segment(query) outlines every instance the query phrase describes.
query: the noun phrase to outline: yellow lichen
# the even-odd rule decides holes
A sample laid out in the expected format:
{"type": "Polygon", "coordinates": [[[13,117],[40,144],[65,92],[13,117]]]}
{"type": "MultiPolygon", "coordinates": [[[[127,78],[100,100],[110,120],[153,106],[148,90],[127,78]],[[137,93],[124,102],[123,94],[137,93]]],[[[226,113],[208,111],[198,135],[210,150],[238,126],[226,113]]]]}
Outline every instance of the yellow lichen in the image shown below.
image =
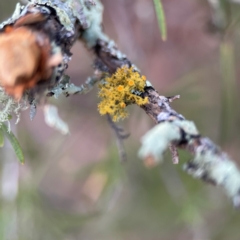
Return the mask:
{"type": "Polygon", "coordinates": [[[141,76],[138,72],[134,71],[133,67],[129,68],[125,66],[120,68],[111,76],[105,78],[103,82],[99,86],[100,90],[99,93],[99,97],[102,99],[98,106],[98,109],[101,115],[110,114],[115,122],[128,116],[128,114],[126,110],[126,106],[132,104],[143,105],[149,102],[146,96],[145,98],[139,95],[144,92],[144,88],[146,84],[146,76],[141,76]]]}

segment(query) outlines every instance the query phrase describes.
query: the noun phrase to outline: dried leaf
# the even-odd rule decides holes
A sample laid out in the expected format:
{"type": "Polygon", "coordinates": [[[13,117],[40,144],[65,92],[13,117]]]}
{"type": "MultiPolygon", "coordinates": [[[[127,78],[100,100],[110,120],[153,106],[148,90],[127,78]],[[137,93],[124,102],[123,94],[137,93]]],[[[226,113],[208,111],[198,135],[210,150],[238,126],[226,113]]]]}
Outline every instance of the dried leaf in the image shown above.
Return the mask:
{"type": "Polygon", "coordinates": [[[20,100],[25,90],[32,88],[40,81],[49,79],[53,70],[52,68],[58,65],[62,60],[62,53],[51,54],[51,45],[47,36],[40,32],[33,31],[26,26],[21,26],[24,24],[28,24],[34,21],[39,21],[40,16],[35,14],[28,14],[25,20],[21,18],[12,26],[7,26],[4,30],[4,32],[0,34],[0,83],[8,94],[12,95],[16,100],[20,100]]]}
{"type": "Polygon", "coordinates": [[[13,96],[17,99],[21,98],[23,92],[26,87],[24,86],[29,84],[29,79],[31,82],[34,75],[37,70],[41,55],[40,49],[37,44],[35,35],[30,31],[26,28],[19,28],[15,30],[8,30],[6,33],[0,34],[0,81],[1,85],[5,88],[6,92],[13,96]]]}

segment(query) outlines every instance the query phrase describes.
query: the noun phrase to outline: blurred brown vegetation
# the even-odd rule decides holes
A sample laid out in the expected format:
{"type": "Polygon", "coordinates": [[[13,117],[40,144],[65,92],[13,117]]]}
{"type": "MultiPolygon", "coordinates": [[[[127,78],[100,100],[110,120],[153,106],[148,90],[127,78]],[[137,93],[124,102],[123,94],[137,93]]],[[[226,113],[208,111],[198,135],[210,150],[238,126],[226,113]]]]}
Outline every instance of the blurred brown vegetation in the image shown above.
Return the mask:
{"type": "MultiPolygon", "coordinates": [[[[19,167],[10,147],[1,148],[1,170],[0,227],[0,239],[22,240],[53,239],[73,240],[77,239],[92,240],[131,240],[184,240],[188,239],[201,240],[240,240],[239,228],[240,220],[239,214],[220,190],[193,179],[182,172],[181,165],[192,157],[184,152],[180,153],[182,162],[177,166],[173,166],[168,153],[163,164],[153,169],[147,170],[137,156],[141,136],[154,125],[151,121],[137,106],[129,107],[130,117],[121,124],[132,134],[125,143],[128,159],[125,164],[120,164],[113,133],[108,125],[105,117],[98,116],[97,107],[97,88],[86,95],[67,98],[62,96],[48,101],[58,106],[60,116],[69,124],[71,135],[64,136],[50,128],[44,123],[42,107],[45,102],[40,106],[34,120],[30,122],[28,109],[22,114],[20,123],[16,126],[12,123],[26,156],[26,164],[19,167]]],[[[236,23],[231,33],[226,37],[223,32],[213,31],[210,24],[212,12],[206,0],[163,0],[167,23],[168,39],[162,43],[156,19],[152,0],[117,0],[102,0],[105,7],[104,18],[104,28],[107,33],[141,70],[160,93],[167,96],[181,94],[181,99],[173,103],[175,109],[189,119],[194,121],[203,135],[207,135],[224,149],[235,159],[239,160],[239,105],[238,107],[240,49],[239,45],[240,35],[238,20],[240,7],[233,4],[232,22],[236,23]]],[[[75,84],[82,84],[92,73],[92,58],[81,43],[76,43],[73,49],[73,60],[67,72],[75,84]]],[[[0,20],[6,19],[14,9],[15,0],[0,1],[0,20]]]]}

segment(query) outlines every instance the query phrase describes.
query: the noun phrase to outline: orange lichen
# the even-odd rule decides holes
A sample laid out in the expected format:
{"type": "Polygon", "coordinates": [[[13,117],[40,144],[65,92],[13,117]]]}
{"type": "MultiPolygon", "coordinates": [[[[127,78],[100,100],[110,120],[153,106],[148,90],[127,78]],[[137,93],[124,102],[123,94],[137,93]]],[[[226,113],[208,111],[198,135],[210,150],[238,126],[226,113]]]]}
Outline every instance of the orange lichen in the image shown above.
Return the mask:
{"type": "Polygon", "coordinates": [[[52,73],[52,67],[57,66],[62,60],[62,55],[60,54],[51,55],[51,45],[47,37],[41,33],[37,32],[34,32],[27,27],[18,25],[16,26],[7,26],[2,34],[0,32],[0,84],[9,95],[13,96],[16,100],[20,100],[24,91],[33,87],[40,81],[49,79],[52,73]]]}
{"type": "Polygon", "coordinates": [[[133,80],[129,80],[128,83],[129,86],[134,86],[135,84],[133,80]]]}
{"type": "Polygon", "coordinates": [[[127,105],[123,102],[122,102],[119,104],[121,108],[125,108],[126,106],[127,105]]]}
{"type": "Polygon", "coordinates": [[[129,68],[127,67],[123,67],[118,69],[112,76],[105,78],[103,82],[100,85],[99,97],[102,99],[98,106],[98,109],[101,115],[108,114],[112,116],[114,122],[125,118],[128,114],[126,110],[126,106],[132,104],[144,105],[144,104],[148,103],[147,97],[143,98],[140,94],[144,92],[144,88],[146,84],[146,79],[140,76],[138,72],[134,71],[133,67],[129,68]]]}
{"type": "Polygon", "coordinates": [[[117,88],[118,91],[123,91],[124,89],[125,88],[121,85],[120,84],[117,88]]]}

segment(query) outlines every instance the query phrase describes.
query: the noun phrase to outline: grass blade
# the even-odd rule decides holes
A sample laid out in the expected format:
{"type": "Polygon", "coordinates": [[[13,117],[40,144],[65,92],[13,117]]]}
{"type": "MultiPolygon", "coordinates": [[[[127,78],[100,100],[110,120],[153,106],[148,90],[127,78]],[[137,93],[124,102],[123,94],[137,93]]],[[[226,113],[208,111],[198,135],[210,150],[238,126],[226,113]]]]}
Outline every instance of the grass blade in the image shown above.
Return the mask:
{"type": "Polygon", "coordinates": [[[167,33],[166,24],[165,16],[163,6],[161,0],[153,0],[155,7],[157,17],[158,21],[159,29],[160,27],[161,36],[163,41],[166,41],[167,37],[167,33]]]}
{"type": "Polygon", "coordinates": [[[25,159],[20,145],[17,139],[13,133],[8,131],[8,127],[4,124],[2,124],[1,129],[2,131],[9,140],[14,150],[17,157],[20,162],[20,163],[24,164],[25,159]]]}
{"type": "Polygon", "coordinates": [[[4,135],[2,130],[0,127],[0,147],[3,147],[4,145],[4,135]]]}
{"type": "Polygon", "coordinates": [[[220,46],[220,55],[221,77],[222,75],[221,82],[221,98],[222,102],[221,106],[220,131],[220,138],[223,145],[227,143],[234,137],[236,133],[236,129],[238,125],[235,121],[238,107],[236,104],[238,102],[237,95],[237,89],[238,89],[237,85],[235,71],[236,73],[234,60],[235,58],[235,51],[233,43],[229,41],[223,41],[220,46]]]}

